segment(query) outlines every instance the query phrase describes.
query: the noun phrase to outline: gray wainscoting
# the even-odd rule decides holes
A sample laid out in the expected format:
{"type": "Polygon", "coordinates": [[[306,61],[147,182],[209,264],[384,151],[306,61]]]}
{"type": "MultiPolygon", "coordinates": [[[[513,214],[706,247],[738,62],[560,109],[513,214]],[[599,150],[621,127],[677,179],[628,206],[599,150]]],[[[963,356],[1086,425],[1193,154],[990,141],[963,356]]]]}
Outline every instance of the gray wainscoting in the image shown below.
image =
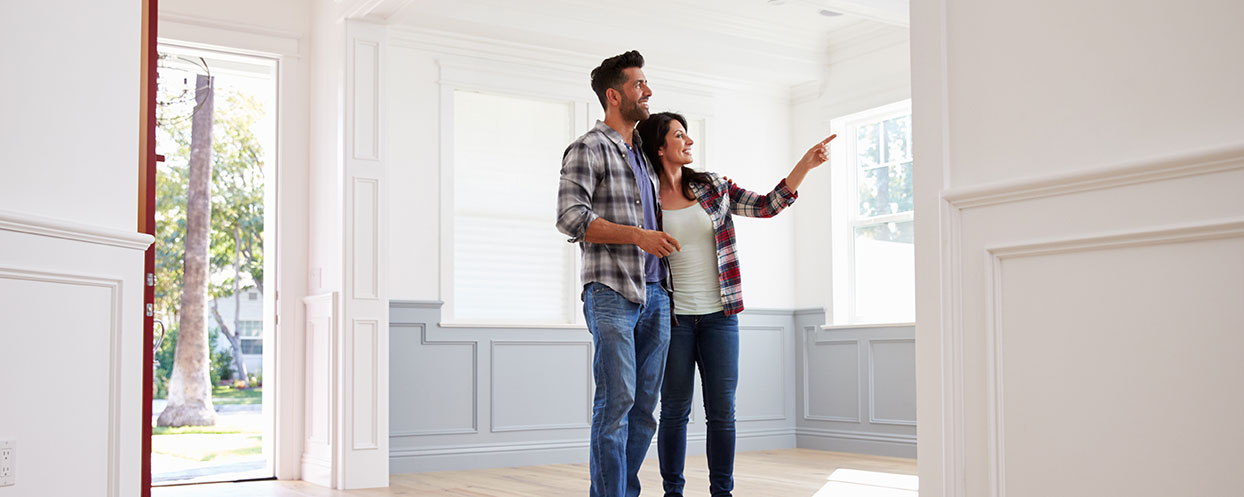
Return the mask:
{"type": "MultiPolygon", "coordinates": [[[[441,302],[392,301],[390,305],[391,423],[390,473],[400,473],[580,462],[587,462],[593,392],[591,335],[585,328],[441,327],[441,302]]],[[[736,408],[738,451],[806,447],[914,457],[914,424],[903,424],[914,418],[914,384],[910,327],[904,335],[874,330],[850,350],[812,345],[804,326],[820,330],[812,311],[758,310],[740,314],[740,379],[736,408]],[[817,381],[804,382],[804,363],[817,381]],[[809,422],[808,414],[839,420],[809,422]],[[897,443],[911,453],[897,453],[890,449],[897,443]],[[800,361],[805,352],[812,353],[809,361],[800,361]],[[866,394],[871,391],[884,392],[875,398],[866,394]],[[816,399],[806,406],[804,398],[816,399]],[[841,375],[845,367],[852,375],[841,375]]],[[[695,403],[688,435],[690,453],[703,453],[704,420],[698,382],[695,403]]]]}
{"type": "Polygon", "coordinates": [[[797,445],[804,448],[916,458],[916,394],[914,326],[863,327],[823,329],[824,313],[821,309],[795,311],[794,316],[799,336],[797,352],[799,418],[797,422],[797,445]]]}

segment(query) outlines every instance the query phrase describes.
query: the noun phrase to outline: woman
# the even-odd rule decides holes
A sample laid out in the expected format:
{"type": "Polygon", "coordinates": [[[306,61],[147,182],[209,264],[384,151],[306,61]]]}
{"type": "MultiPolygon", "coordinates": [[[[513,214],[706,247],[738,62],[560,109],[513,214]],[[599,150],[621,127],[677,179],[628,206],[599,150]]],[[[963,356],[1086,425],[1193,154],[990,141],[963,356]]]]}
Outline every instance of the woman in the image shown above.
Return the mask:
{"type": "Polygon", "coordinates": [[[731,181],[712,173],[700,173],[690,168],[692,139],[687,135],[685,118],[675,113],[656,113],[637,125],[647,159],[656,167],[660,178],[660,199],[664,230],[680,242],[681,250],[668,256],[673,280],[673,312],[676,317],[671,334],[661,399],[658,449],[660,468],[666,497],[681,496],[685,482],[683,475],[686,446],[686,426],[691,407],[694,368],[699,365],[707,422],[707,454],[711,496],[731,496],[735,437],[734,408],[738,369],[738,313],[743,310],[732,214],[754,217],[772,217],[790,205],[797,197],[796,190],[808,172],[826,161],[831,136],[809,149],[786,178],[765,196],[738,187],[731,181]]]}

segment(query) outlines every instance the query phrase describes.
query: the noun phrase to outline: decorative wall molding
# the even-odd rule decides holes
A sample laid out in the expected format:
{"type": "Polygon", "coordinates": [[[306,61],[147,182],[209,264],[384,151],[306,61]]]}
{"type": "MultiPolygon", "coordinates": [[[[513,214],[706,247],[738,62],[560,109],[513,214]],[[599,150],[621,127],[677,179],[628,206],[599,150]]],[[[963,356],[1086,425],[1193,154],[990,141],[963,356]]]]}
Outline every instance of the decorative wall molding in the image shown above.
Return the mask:
{"type": "MultiPolygon", "coordinates": [[[[600,64],[601,55],[546,47],[440,30],[402,26],[389,26],[391,46],[410,48],[452,56],[450,60],[467,63],[501,64],[519,68],[557,81],[576,84],[590,96],[590,90],[584,82],[585,72],[600,64]]],[[[758,97],[789,102],[790,94],[789,88],[708,74],[688,71],[658,64],[647,67],[662,74],[663,85],[691,94],[710,94],[714,91],[753,92],[758,97]]]]}
{"type": "MultiPolygon", "coordinates": [[[[0,279],[29,281],[65,285],[96,287],[108,290],[109,308],[108,367],[105,373],[108,389],[107,422],[107,452],[105,496],[121,497],[121,490],[121,446],[122,375],[121,370],[123,358],[122,349],[123,326],[122,322],[123,312],[122,306],[123,282],[118,279],[81,274],[73,274],[0,267],[0,279]]],[[[92,235],[91,239],[69,238],[75,240],[117,246],[92,235]]],[[[130,303],[131,307],[138,308],[137,303],[130,303]]],[[[113,241],[117,239],[109,236],[106,240],[113,241]]],[[[0,210],[0,215],[6,214],[0,210]]],[[[7,225],[0,228],[7,229],[7,225]]],[[[124,248],[137,248],[129,246],[124,248]]]]}
{"type": "Polygon", "coordinates": [[[378,223],[379,219],[380,186],[378,179],[354,177],[352,186],[354,205],[353,213],[354,221],[351,225],[352,234],[350,238],[353,245],[353,256],[350,260],[352,270],[351,287],[353,299],[378,300],[380,272],[379,267],[380,252],[378,223]]]}
{"type": "MultiPolygon", "coordinates": [[[[825,421],[857,424],[861,422],[863,405],[858,405],[855,418],[848,417],[811,414],[810,398],[811,400],[810,377],[809,345],[831,345],[852,344],[856,350],[856,358],[859,354],[859,339],[835,339],[829,340],[816,338],[816,327],[804,327],[805,337],[802,358],[803,369],[802,373],[803,379],[803,412],[802,419],[810,421],[825,421]]],[[[858,363],[855,383],[859,385],[858,370],[858,363]]]]}
{"type": "Polygon", "coordinates": [[[245,40],[233,43],[230,49],[236,53],[269,57],[276,56],[297,57],[301,56],[302,37],[299,33],[276,30],[261,26],[207,18],[170,12],[162,8],[159,14],[159,31],[161,43],[170,43],[191,48],[213,49],[219,48],[221,40],[245,40]],[[236,48],[242,46],[251,47],[247,49],[236,48]]]}
{"type": "Polygon", "coordinates": [[[118,230],[5,210],[0,210],[0,230],[17,232],[94,244],[112,246],[134,250],[145,251],[154,241],[154,237],[148,234],[118,230]]]}
{"type": "Polygon", "coordinates": [[[1059,174],[980,186],[950,189],[942,192],[942,198],[954,208],[964,209],[988,206],[1074,193],[1102,190],[1137,184],[1165,181],[1185,177],[1244,169],[1244,145],[1235,145],[1226,147],[1189,152],[1162,157],[1129,162],[1079,172],[1059,174]]]}
{"type": "Polygon", "coordinates": [[[902,419],[892,419],[880,418],[876,416],[877,410],[875,404],[877,393],[875,388],[876,364],[873,349],[873,343],[910,343],[914,345],[916,339],[912,338],[874,338],[867,340],[868,344],[866,347],[867,359],[867,365],[869,373],[868,378],[868,418],[870,424],[880,424],[902,426],[910,426],[915,427],[917,424],[915,419],[906,420],[902,419]]]}
{"type": "Polygon", "coordinates": [[[880,433],[874,433],[820,428],[802,427],[796,429],[797,436],[806,436],[828,438],[846,440],[858,440],[862,441],[891,443],[909,445],[914,446],[916,442],[916,435],[903,435],[880,433]]]}
{"type": "MultiPolygon", "coordinates": [[[[784,368],[781,377],[781,384],[777,386],[781,392],[780,414],[741,416],[737,415],[741,410],[736,397],[736,416],[735,421],[741,423],[746,422],[783,421],[789,419],[786,408],[789,400],[786,386],[790,381],[784,368]]],[[[778,350],[784,352],[786,347],[785,326],[767,326],[739,325],[739,332],[755,331],[775,333],[778,341],[778,350]]],[[[756,315],[767,316],[790,317],[792,311],[762,310],[760,311],[748,311],[756,315]]],[[[786,357],[783,355],[779,362],[786,357]]],[[[692,412],[696,411],[693,407],[692,412]]]]}
{"type": "Polygon", "coordinates": [[[350,351],[352,355],[351,366],[350,404],[353,408],[351,428],[352,450],[374,450],[379,448],[378,420],[379,414],[378,368],[379,360],[379,321],[372,319],[352,319],[350,351]],[[365,392],[367,398],[359,400],[359,392],[365,392]]]}
{"type": "Polygon", "coordinates": [[[333,487],[337,484],[336,461],[336,447],[339,442],[336,425],[337,386],[338,381],[337,366],[337,319],[338,297],[336,292],[304,297],[306,354],[305,363],[306,388],[304,413],[305,419],[305,429],[303,454],[300,459],[302,464],[302,479],[326,487],[333,487]]]}
{"type": "Polygon", "coordinates": [[[591,427],[593,388],[592,376],[593,356],[593,347],[591,341],[571,340],[498,340],[489,340],[490,347],[490,386],[490,413],[491,433],[503,432],[570,429],[587,429],[591,427]],[[501,426],[497,424],[496,408],[497,404],[495,383],[498,369],[495,364],[497,346],[572,346],[584,348],[585,354],[585,376],[588,380],[585,384],[584,423],[501,426]]]}
{"type": "MultiPolygon", "coordinates": [[[[472,361],[470,368],[472,377],[471,382],[472,387],[471,396],[471,416],[469,428],[455,429],[430,429],[398,431],[391,431],[389,436],[393,438],[412,437],[438,435],[452,435],[475,434],[479,433],[478,429],[479,417],[479,375],[478,342],[473,340],[450,341],[446,340],[428,340],[427,323],[398,322],[390,321],[390,329],[401,328],[419,328],[420,345],[425,346],[445,345],[456,346],[470,346],[472,361]]],[[[437,301],[391,301],[391,307],[414,308],[422,309],[433,308],[439,308],[441,303],[437,301]]]]}
{"type": "Polygon", "coordinates": [[[1188,224],[1181,226],[1144,229],[1104,235],[1073,237],[1044,242],[1015,244],[987,248],[986,276],[985,281],[987,299],[985,311],[985,353],[988,438],[988,468],[993,494],[998,497],[1005,497],[1005,463],[1004,368],[1002,323],[1003,319],[1003,262],[1009,259],[1147,246],[1244,237],[1244,218],[1207,223],[1188,224]]]}

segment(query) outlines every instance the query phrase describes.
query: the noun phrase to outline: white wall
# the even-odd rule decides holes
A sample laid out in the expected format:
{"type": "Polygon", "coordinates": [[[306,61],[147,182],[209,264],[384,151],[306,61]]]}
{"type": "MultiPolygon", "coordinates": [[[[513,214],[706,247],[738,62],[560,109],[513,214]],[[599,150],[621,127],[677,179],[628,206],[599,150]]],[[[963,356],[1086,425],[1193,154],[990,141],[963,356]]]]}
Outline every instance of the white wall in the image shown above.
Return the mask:
{"type": "MultiPolygon", "coordinates": [[[[812,145],[830,135],[830,120],[910,98],[910,63],[907,29],[882,27],[860,35],[849,43],[831,48],[831,62],[821,80],[793,88],[791,148],[800,155],[812,145]]],[[[793,272],[793,299],[794,309],[829,307],[832,275],[830,250],[831,246],[831,199],[830,162],[809,174],[800,190],[799,208],[794,211],[794,249],[798,270],[793,272]]],[[[843,146],[836,138],[836,143],[831,143],[831,154],[843,146]]],[[[913,142],[922,139],[914,135],[913,142]]]]}
{"type": "Polygon", "coordinates": [[[913,95],[917,160],[917,238],[940,242],[917,244],[917,345],[921,494],[936,496],[1221,495],[1239,493],[1244,435],[1236,420],[1244,415],[1244,369],[1237,359],[1244,322],[1238,303],[1244,300],[1244,139],[1244,65],[1244,34],[1234,26],[1244,11],[1238,2],[1206,0],[1175,5],[1159,1],[1002,3],[970,0],[913,3],[913,95]]]}
{"type": "MultiPolygon", "coordinates": [[[[390,234],[392,297],[407,300],[445,300],[439,285],[441,249],[439,212],[443,182],[441,175],[441,84],[450,70],[455,83],[479,89],[582,101],[599,110],[599,106],[588,84],[588,73],[604,58],[615,54],[587,54],[551,52],[563,62],[552,64],[537,60],[550,48],[518,47],[500,42],[486,44],[410,29],[398,29],[390,34],[394,41],[388,64],[388,129],[390,134],[392,209],[395,215],[390,234]]],[[[645,70],[654,92],[653,111],[670,110],[707,118],[708,152],[704,160],[709,170],[725,174],[751,189],[766,192],[788,173],[796,158],[789,153],[790,105],[783,89],[761,87],[730,79],[734,76],[687,75],[651,60],[645,70]]],[[[736,218],[747,308],[790,308],[792,289],[787,275],[793,273],[791,244],[773,240],[790,240],[794,217],[788,214],[767,221],[736,218]]]]}
{"type": "Polygon", "coordinates": [[[80,222],[89,225],[135,232],[137,224],[138,141],[140,91],[141,1],[110,0],[99,2],[43,3],[6,2],[0,8],[0,41],[6,75],[0,82],[0,105],[4,118],[0,126],[0,163],[5,181],[0,182],[0,209],[80,222]]]}
{"type": "Polygon", "coordinates": [[[0,389],[5,407],[0,414],[0,440],[16,440],[16,486],[0,487],[0,495],[135,495],[139,492],[142,377],[142,254],[152,238],[136,234],[140,103],[141,1],[77,1],[57,4],[7,2],[0,6],[0,58],[7,74],[0,83],[0,172],[0,313],[8,320],[0,339],[0,376],[38,378],[6,382],[0,389]],[[75,478],[64,478],[67,460],[74,469],[75,478]]]}

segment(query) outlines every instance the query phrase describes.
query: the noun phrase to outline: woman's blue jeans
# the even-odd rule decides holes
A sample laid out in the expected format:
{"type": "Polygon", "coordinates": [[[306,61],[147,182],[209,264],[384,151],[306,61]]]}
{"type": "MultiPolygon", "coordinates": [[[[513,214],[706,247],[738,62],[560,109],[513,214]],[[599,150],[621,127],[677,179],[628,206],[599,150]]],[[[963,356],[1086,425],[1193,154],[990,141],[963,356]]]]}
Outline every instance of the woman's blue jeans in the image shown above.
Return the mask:
{"type": "Polygon", "coordinates": [[[584,308],[587,325],[593,336],[594,350],[593,374],[596,386],[593,409],[590,446],[590,496],[595,497],[637,497],[640,493],[639,470],[650,446],[657,424],[654,413],[665,367],[666,351],[669,343],[670,317],[669,294],[658,284],[647,284],[646,304],[642,305],[631,302],[604,284],[593,282],[585,287],[584,308]]]}
{"type": "Polygon", "coordinates": [[[686,427],[691,409],[695,367],[699,367],[702,385],[707,427],[706,451],[711,495],[715,497],[730,496],[733,488],[733,467],[735,447],[735,395],[737,386],[739,347],[737,315],[727,316],[722,312],[704,315],[677,315],[677,325],[672,326],[664,380],[661,392],[661,410],[657,439],[661,473],[666,497],[681,497],[685,481],[683,476],[686,450],[686,427]]]}

